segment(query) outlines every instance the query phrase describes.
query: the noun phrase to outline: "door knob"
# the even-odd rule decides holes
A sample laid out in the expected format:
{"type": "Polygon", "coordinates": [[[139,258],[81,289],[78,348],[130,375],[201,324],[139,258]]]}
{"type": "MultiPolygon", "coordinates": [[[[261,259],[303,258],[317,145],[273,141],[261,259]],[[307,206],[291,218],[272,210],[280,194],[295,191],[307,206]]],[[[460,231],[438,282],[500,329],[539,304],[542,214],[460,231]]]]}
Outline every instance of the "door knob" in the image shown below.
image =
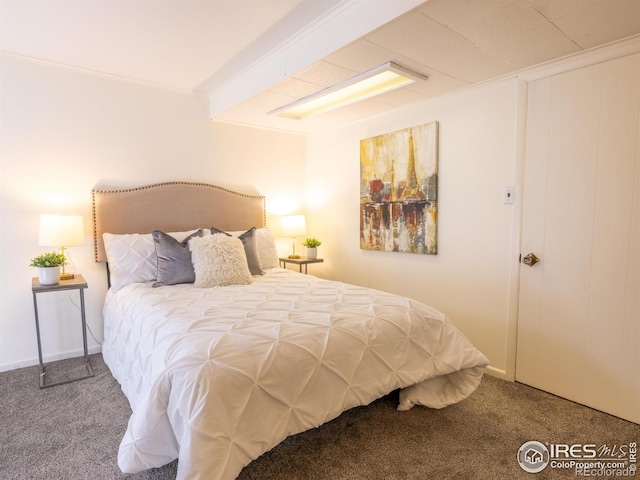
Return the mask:
{"type": "Polygon", "coordinates": [[[540,260],[536,255],[530,252],[527,255],[522,258],[522,263],[531,267],[532,266],[539,262],[540,260]]]}

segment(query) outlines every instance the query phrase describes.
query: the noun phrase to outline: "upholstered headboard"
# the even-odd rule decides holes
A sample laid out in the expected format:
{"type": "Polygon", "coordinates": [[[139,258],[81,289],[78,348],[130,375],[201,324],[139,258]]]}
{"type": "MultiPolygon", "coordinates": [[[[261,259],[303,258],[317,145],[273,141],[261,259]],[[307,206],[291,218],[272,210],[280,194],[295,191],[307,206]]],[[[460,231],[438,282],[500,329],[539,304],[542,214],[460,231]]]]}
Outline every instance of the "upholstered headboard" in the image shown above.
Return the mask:
{"type": "Polygon", "coordinates": [[[168,232],[173,231],[185,231],[203,227],[215,227],[225,230],[245,230],[254,226],[258,228],[264,227],[266,222],[265,207],[265,200],[263,196],[240,193],[221,187],[204,183],[178,182],[167,182],[151,185],[125,189],[92,189],[94,252],[95,262],[106,262],[106,256],[102,236],[106,232],[115,234],[138,233],[149,233],[156,229],[168,232]]]}

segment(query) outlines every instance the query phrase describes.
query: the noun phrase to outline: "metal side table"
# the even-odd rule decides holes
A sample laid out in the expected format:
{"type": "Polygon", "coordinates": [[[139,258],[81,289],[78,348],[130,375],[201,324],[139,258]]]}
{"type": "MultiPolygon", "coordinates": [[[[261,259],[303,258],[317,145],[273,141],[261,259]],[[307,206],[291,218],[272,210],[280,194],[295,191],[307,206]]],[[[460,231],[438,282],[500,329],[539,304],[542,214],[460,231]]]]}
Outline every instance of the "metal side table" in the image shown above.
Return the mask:
{"type": "Polygon", "coordinates": [[[68,383],[92,377],[94,376],[89,360],[88,355],[84,296],[84,289],[88,287],[87,283],[82,275],[76,274],[73,279],[65,280],[61,280],[57,285],[41,285],[37,276],[32,279],[32,288],[38,349],[40,372],[39,384],[41,388],[45,388],[68,383]],[[37,295],[41,293],[65,291],[66,290],[78,290],[80,297],[80,305],[82,332],[83,334],[84,358],[87,375],[50,384],[45,384],[45,377],[46,373],[43,361],[39,320],[37,299],[37,295]]]}
{"type": "Polygon", "coordinates": [[[302,257],[294,259],[286,257],[280,257],[279,260],[280,265],[282,268],[286,268],[287,263],[295,264],[299,266],[299,272],[302,273],[307,274],[307,270],[308,264],[318,263],[322,263],[324,260],[321,258],[309,259],[302,257]],[[304,266],[304,272],[302,271],[304,266]]]}

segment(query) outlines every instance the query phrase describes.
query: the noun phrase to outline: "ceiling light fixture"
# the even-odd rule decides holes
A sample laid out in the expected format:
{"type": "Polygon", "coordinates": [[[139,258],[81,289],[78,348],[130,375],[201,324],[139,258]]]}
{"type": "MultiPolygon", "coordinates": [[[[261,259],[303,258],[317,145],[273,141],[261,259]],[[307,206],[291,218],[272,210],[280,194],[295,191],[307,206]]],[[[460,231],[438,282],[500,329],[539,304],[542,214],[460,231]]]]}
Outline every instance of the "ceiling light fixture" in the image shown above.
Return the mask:
{"type": "Polygon", "coordinates": [[[386,63],[319,91],[276,109],[267,113],[271,115],[277,115],[289,118],[298,119],[321,113],[351,104],[422,80],[427,80],[426,76],[408,70],[392,62],[386,63]]]}

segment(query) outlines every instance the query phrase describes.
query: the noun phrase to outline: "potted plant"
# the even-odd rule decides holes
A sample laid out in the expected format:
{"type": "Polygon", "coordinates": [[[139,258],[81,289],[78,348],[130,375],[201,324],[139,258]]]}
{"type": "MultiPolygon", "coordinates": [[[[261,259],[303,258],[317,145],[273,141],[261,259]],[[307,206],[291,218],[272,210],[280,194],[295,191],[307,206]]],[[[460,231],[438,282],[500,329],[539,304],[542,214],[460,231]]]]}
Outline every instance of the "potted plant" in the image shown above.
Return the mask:
{"type": "Polygon", "coordinates": [[[305,248],[305,257],[308,259],[317,259],[317,247],[321,246],[321,241],[315,238],[308,238],[302,243],[305,248]]]}
{"type": "Polygon", "coordinates": [[[60,277],[60,268],[62,265],[66,265],[67,261],[65,255],[54,251],[55,252],[50,252],[44,253],[31,259],[29,266],[38,268],[39,278],[41,285],[54,285],[59,283],[60,277]]]}

